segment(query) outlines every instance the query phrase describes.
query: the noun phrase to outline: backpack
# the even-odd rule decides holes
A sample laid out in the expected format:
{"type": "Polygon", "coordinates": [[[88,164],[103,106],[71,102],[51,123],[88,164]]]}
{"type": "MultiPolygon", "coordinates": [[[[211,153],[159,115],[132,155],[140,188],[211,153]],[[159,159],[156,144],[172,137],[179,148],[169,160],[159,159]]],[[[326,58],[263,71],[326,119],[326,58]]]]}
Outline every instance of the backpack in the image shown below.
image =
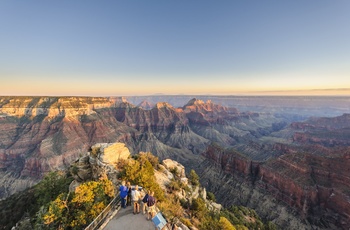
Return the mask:
{"type": "Polygon", "coordinates": [[[148,196],[150,195],[146,194],[142,200],[143,203],[147,203],[148,201],[148,196]]]}

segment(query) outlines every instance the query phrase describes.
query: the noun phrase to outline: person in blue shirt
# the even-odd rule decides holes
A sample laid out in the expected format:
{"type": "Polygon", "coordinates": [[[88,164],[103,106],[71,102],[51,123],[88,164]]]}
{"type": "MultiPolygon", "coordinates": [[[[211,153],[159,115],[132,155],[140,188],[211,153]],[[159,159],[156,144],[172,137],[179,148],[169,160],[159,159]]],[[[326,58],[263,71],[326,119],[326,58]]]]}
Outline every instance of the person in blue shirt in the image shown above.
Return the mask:
{"type": "Polygon", "coordinates": [[[119,189],[120,193],[121,203],[122,208],[126,208],[126,200],[128,193],[128,189],[125,185],[125,181],[122,181],[122,184],[119,189]]]}

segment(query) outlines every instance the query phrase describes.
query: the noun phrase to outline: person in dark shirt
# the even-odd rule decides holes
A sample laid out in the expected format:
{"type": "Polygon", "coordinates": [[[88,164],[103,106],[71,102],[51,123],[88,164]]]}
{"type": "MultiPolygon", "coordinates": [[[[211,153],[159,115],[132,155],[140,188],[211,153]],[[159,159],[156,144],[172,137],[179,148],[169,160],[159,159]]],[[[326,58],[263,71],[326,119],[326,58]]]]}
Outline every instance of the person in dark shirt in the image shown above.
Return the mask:
{"type": "Polygon", "coordinates": [[[147,209],[148,209],[147,205],[149,194],[147,190],[145,190],[145,194],[146,193],[142,200],[142,208],[143,214],[146,214],[147,209]]]}
{"type": "Polygon", "coordinates": [[[126,208],[126,200],[128,192],[128,188],[125,185],[125,181],[122,181],[122,184],[119,189],[120,193],[121,203],[122,208],[126,208]]]}
{"type": "Polygon", "coordinates": [[[156,214],[156,210],[155,205],[156,201],[154,197],[154,193],[155,192],[151,191],[150,190],[147,202],[148,210],[148,214],[147,219],[149,220],[153,218],[156,214]]]}
{"type": "Polygon", "coordinates": [[[128,187],[127,200],[127,204],[125,205],[130,206],[131,206],[131,196],[132,188],[130,182],[128,181],[126,185],[127,189],[128,187]]]}

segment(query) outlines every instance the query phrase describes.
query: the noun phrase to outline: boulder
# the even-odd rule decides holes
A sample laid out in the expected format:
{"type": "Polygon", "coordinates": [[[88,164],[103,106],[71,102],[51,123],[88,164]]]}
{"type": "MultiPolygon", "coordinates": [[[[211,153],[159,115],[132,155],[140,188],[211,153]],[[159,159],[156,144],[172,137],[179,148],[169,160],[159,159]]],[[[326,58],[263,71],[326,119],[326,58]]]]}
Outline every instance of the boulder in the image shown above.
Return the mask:
{"type": "Polygon", "coordinates": [[[100,148],[100,152],[99,159],[102,163],[113,165],[117,164],[120,160],[125,160],[130,156],[130,152],[128,148],[126,147],[124,143],[120,143],[116,142],[117,143],[100,143],[96,144],[91,148],[100,148]]]}
{"type": "Polygon", "coordinates": [[[169,159],[166,159],[162,161],[163,165],[169,170],[173,170],[172,169],[176,168],[179,177],[186,177],[185,174],[185,169],[183,165],[173,160],[169,159]]]}

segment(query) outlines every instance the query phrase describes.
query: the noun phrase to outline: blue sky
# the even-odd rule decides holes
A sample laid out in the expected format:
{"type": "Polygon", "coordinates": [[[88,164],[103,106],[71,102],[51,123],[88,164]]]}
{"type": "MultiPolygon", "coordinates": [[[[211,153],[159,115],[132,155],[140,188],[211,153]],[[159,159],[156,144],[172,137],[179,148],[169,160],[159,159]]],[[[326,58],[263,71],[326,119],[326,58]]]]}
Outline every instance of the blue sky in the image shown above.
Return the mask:
{"type": "Polygon", "coordinates": [[[0,77],[1,81],[0,94],[5,95],[137,95],[158,93],[173,94],[253,94],[257,93],[306,91],[314,89],[350,89],[350,1],[184,1],[28,1],[5,1],[0,1],[0,77]]]}

